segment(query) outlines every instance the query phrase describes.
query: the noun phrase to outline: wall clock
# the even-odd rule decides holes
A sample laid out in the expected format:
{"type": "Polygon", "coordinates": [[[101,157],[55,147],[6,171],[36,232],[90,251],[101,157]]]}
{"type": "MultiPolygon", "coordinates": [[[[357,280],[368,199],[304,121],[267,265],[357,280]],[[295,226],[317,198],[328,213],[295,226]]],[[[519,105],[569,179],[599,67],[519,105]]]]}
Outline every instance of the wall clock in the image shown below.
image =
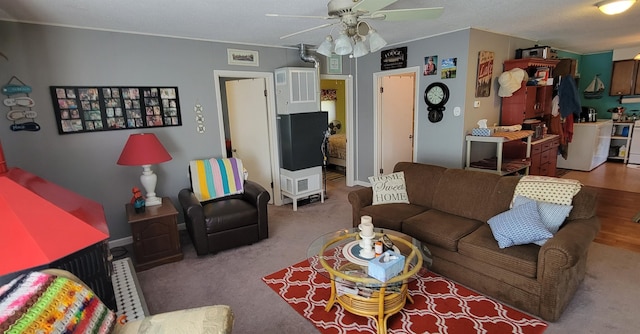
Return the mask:
{"type": "Polygon", "coordinates": [[[424,95],[424,99],[428,107],[428,117],[431,122],[438,122],[442,120],[443,116],[443,111],[445,110],[445,106],[448,101],[449,97],[449,90],[445,83],[440,82],[436,82],[429,85],[426,89],[424,95]]]}

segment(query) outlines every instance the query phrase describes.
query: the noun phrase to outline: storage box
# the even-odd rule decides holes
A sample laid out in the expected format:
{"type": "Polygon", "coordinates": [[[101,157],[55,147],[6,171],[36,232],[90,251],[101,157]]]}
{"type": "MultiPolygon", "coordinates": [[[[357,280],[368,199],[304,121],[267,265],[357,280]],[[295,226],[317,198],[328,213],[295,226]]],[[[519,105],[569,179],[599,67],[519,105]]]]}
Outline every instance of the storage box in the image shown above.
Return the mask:
{"type": "Polygon", "coordinates": [[[384,282],[388,280],[402,272],[404,267],[405,257],[400,254],[390,250],[388,250],[377,257],[369,261],[368,268],[368,275],[379,280],[384,282]]]}

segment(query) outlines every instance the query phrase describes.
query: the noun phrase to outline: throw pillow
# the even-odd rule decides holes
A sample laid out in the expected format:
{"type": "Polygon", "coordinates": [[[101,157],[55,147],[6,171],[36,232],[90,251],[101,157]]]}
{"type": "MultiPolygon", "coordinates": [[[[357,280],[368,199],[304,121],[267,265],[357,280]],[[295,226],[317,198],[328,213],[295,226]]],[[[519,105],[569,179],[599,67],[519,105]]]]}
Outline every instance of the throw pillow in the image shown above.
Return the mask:
{"type": "Polygon", "coordinates": [[[499,214],[489,219],[488,223],[491,229],[493,235],[501,249],[515,245],[520,245],[545,240],[553,236],[544,225],[538,211],[536,201],[532,201],[515,207],[505,212],[499,214]]]}
{"type": "Polygon", "coordinates": [[[580,191],[581,184],[578,180],[555,178],[556,177],[536,176],[527,175],[522,177],[516,186],[511,204],[513,205],[513,201],[518,194],[535,200],[540,201],[563,205],[571,205],[573,197],[580,191]]]}
{"type": "Polygon", "coordinates": [[[404,172],[396,172],[388,175],[372,176],[368,178],[372,185],[373,195],[372,205],[394,203],[409,203],[405,182],[404,172]]]}
{"type": "Polygon", "coordinates": [[[531,201],[535,201],[537,204],[538,211],[545,226],[552,234],[556,234],[562,224],[570,213],[573,207],[572,205],[562,205],[540,201],[538,201],[522,196],[517,196],[514,201],[514,207],[531,201]]]}

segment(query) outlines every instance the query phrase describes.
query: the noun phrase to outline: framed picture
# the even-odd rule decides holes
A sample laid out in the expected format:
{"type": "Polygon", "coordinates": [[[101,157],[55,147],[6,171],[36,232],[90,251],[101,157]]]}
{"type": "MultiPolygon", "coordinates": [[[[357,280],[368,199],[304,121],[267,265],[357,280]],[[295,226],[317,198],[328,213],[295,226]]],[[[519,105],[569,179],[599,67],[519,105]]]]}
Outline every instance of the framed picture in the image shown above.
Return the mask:
{"type": "Polygon", "coordinates": [[[429,56],[424,58],[425,65],[424,66],[423,74],[424,76],[431,75],[436,75],[437,71],[438,56],[436,55],[432,55],[434,56],[429,56]]]}
{"type": "Polygon", "coordinates": [[[327,61],[327,73],[330,74],[342,74],[342,56],[338,55],[333,55],[329,57],[326,57],[327,61]]]}
{"type": "Polygon", "coordinates": [[[255,66],[259,66],[259,55],[258,51],[245,50],[233,49],[227,49],[228,59],[228,64],[233,65],[255,66]]]}
{"type": "Polygon", "coordinates": [[[51,86],[50,90],[59,133],[65,134],[125,129],[176,126],[181,126],[178,91],[178,87],[119,87],[115,86],[97,87],[85,87],[69,86],[57,87],[51,86]]]}
{"type": "Polygon", "coordinates": [[[441,79],[443,79],[456,78],[457,70],[457,58],[445,58],[447,59],[442,59],[441,70],[441,79]]]}
{"type": "Polygon", "coordinates": [[[494,52],[488,51],[480,51],[478,57],[478,61],[477,76],[475,97],[489,97],[490,95],[492,77],[494,56],[494,52]]]}

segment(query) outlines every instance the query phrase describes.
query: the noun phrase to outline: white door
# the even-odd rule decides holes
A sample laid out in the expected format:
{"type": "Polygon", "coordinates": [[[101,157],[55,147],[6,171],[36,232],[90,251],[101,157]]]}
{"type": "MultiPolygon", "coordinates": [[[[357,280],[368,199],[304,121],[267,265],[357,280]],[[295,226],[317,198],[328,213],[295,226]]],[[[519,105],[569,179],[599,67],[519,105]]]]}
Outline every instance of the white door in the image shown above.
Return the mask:
{"type": "Polygon", "coordinates": [[[380,144],[380,174],[387,174],[391,173],[396,163],[402,161],[413,161],[413,142],[415,91],[415,73],[404,73],[404,74],[385,76],[381,78],[380,85],[380,111],[378,131],[377,137],[380,144]]]}
{"type": "Polygon", "coordinates": [[[248,172],[248,178],[264,187],[269,192],[271,199],[269,203],[273,203],[271,160],[269,141],[267,102],[265,95],[265,80],[261,78],[252,78],[227,81],[225,84],[227,96],[227,102],[229,121],[229,129],[232,148],[232,156],[241,159],[244,167],[248,172]]]}

